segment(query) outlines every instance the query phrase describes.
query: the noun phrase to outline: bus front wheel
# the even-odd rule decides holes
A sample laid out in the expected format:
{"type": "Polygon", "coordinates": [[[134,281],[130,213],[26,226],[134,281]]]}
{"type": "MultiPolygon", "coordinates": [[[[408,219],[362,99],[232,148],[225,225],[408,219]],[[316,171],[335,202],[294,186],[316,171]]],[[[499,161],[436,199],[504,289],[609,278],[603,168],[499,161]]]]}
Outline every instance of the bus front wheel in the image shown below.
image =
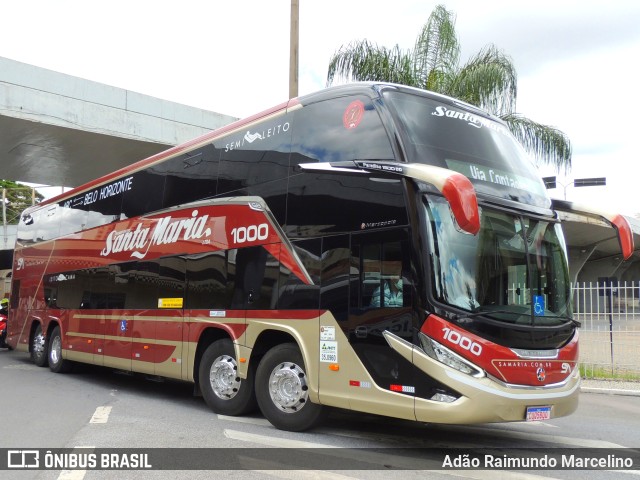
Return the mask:
{"type": "Polygon", "coordinates": [[[311,428],[321,420],[324,414],[322,405],[312,403],[308,397],[308,381],[302,354],[296,344],[281,344],[274,347],[265,354],[258,367],[256,375],[256,396],[260,409],[265,417],[278,429],[290,431],[303,431],[311,428]]]}
{"type": "Polygon", "coordinates": [[[199,368],[199,379],[200,389],[207,405],[216,413],[225,415],[236,416],[245,414],[256,408],[256,402],[254,392],[254,368],[250,364],[246,380],[238,376],[234,347],[230,339],[222,339],[214,342],[206,349],[201,360],[199,368]]]}

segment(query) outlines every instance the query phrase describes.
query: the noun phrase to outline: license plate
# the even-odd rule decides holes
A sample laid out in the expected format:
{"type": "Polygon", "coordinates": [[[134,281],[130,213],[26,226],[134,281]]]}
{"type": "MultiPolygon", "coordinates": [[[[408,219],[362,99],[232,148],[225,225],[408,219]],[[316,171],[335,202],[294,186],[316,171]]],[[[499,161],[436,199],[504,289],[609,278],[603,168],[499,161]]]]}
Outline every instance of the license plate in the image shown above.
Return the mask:
{"type": "Polygon", "coordinates": [[[526,421],[534,421],[549,420],[551,417],[551,406],[537,406],[533,407],[527,407],[526,412],[526,421]]]}

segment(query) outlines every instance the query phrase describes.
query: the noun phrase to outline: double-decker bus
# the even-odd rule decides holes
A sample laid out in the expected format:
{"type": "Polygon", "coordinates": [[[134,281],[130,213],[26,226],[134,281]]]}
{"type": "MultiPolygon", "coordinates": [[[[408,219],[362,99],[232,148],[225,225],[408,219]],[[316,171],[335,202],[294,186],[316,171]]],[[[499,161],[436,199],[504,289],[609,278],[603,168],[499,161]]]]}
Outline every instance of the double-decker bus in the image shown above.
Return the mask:
{"type": "MultiPolygon", "coordinates": [[[[578,405],[578,323],[572,319],[567,255],[560,224],[537,171],[503,123],[473,106],[430,92],[396,85],[369,83],[336,87],[300,97],[119,170],[26,210],[21,217],[14,257],[12,291],[7,342],[13,348],[29,352],[34,363],[60,373],[81,362],[192,382],[214,412],[238,416],[258,407],[276,428],[299,431],[313,427],[330,407],[420,421],[452,424],[546,419],[570,414],[578,405]]],[[[633,237],[623,216],[607,218],[618,233],[625,257],[633,251],[633,237]]]]}

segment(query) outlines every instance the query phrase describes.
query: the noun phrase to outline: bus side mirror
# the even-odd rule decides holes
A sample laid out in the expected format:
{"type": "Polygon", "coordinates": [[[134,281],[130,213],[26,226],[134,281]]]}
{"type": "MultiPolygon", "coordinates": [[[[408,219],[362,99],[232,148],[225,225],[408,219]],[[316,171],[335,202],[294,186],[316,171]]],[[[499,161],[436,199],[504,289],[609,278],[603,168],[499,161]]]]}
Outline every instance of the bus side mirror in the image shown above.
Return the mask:
{"type": "Polygon", "coordinates": [[[633,233],[630,225],[626,218],[622,215],[617,215],[609,219],[612,224],[616,229],[623,257],[626,261],[632,256],[634,249],[634,242],[633,233]]]}
{"type": "Polygon", "coordinates": [[[402,166],[406,169],[405,175],[433,185],[444,195],[450,206],[455,219],[461,229],[468,233],[475,235],[480,231],[480,216],[476,192],[470,180],[462,174],[451,170],[435,166],[420,164],[406,164],[402,166]]]}

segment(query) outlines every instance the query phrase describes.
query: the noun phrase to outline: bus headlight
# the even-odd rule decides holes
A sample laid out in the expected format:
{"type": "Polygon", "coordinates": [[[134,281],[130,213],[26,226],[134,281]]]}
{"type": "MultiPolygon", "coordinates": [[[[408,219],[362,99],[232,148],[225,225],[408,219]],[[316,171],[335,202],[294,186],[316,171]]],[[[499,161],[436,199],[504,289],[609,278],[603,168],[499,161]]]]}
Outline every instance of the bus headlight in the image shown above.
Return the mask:
{"type": "Polygon", "coordinates": [[[422,348],[427,355],[433,359],[438,361],[452,368],[461,372],[477,378],[482,378],[486,375],[484,371],[451,350],[427,336],[423,333],[421,331],[419,335],[422,348]]]}

